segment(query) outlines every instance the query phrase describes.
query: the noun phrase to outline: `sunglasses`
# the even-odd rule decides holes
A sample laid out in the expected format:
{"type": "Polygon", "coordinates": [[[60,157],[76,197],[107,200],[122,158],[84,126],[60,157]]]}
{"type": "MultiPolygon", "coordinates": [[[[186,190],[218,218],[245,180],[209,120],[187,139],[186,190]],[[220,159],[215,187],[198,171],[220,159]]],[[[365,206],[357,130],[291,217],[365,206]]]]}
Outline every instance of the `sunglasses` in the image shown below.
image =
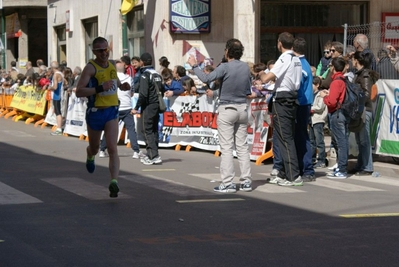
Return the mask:
{"type": "Polygon", "coordinates": [[[324,53],[330,53],[330,50],[325,50],[324,53]]]}
{"type": "Polygon", "coordinates": [[[100,48],[98,49],[94,49],[91,51],[96,52],[102,53],[105,52],[109,52],[109,48],[105,48],[105,49],[100,48]]]}
{"type": "Polygon", "coordinates": [[[334,49],[330,49],[330,52],[334,53],[336,50],[334,49]]]}

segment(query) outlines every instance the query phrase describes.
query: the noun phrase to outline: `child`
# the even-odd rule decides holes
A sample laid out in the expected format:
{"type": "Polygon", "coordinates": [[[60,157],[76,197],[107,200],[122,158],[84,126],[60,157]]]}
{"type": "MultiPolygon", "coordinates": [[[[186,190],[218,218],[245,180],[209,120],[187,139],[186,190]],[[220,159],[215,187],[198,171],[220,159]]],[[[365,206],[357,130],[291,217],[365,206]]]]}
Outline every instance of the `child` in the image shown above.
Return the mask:
{"type": "Polygon", "coordinates": [[[311,120],[309,130],[309,135],[311,143],[312,154],[313,162],[315,162],[314,168],[326,168],[326,157],[324,137],[324,127],[327,116],[328,111],[322,97],[320,95],[319,91],[319,87],[321,83],[321,79],[316,76],[313,79],[313,84],[314,100],[313,104],[311,108],[311,120]],[[316,158],[316,147],[318,152],[316,158]]]}
{"type": "Polygon", "coordinates": [[[185,91],[184,95],[196,95],[196,87],[193,79],[189,78],[186,78],[182,83],[182,85],[185,91]]]}
{"type": "Polygon", "coordinates": [[[164,96],[168,97],[181,95],[184,91],[183,87],[182,87],[181,83],[173,79],[173,75],[170,69],[164,68],[161,74],[164,82],[165,91],[164,96]]]}
{"type": "Polygon", "coordinates": [[[327,41],[325,45],[324,46],[323,57],[321,58],[316,70],[316,76],[322,77],[326,77],[324,75],[329,68],[330,67],[328,67],[330,63],[332,58],[332,54],[330,50],[331,48],[331,41],[327,41]]]}

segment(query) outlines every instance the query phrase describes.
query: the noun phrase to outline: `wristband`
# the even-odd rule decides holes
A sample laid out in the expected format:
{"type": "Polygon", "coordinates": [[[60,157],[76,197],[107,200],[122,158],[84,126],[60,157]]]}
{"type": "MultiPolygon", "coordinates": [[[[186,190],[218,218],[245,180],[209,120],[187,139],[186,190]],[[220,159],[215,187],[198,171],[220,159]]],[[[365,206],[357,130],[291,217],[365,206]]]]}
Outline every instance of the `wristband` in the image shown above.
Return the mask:
{"type": "Polygon", "coordinates": [[[95,90],[97,94],[103,92],[104,90],[103,86],[101,84],[100,86],[96,86],[95,89],[95,90]]]}

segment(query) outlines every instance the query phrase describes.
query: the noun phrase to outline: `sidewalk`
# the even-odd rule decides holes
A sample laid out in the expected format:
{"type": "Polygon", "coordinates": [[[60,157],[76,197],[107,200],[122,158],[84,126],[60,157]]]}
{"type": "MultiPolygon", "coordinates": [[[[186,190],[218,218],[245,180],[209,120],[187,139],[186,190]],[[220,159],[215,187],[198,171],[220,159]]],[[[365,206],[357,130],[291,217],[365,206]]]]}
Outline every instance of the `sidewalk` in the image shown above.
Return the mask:
{"type": "MultiPolygon", "coordinates": [[[[378,172],[380,176],[398,177],[399,175],[399,158],[396,158],[396,162],[395,163],[395,159],[389,156],[385,156],[381,155],[373,154],[373,158],[374,172],[378,172]]],[[[330,157],[330,149],[331,137],[327,135],[325,135],[325,141],[327,157],[329,161],[329,166],[333,166],[336,162],[336,158],[334,157],[330,157]]],[[[357,157],[351,156],[350,155],[348,165],[348,169],[354,168],[355,165],[357,161],[357,157]]]]}

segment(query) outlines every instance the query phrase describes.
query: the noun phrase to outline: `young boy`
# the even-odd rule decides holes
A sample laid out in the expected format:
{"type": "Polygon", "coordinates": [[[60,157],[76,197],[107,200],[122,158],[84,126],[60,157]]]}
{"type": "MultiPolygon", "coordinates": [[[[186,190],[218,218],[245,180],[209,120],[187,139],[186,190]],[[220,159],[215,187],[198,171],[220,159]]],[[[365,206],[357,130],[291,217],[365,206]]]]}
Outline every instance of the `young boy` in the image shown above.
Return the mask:
{"type": "Polygon", "coordinates": [[[330,51],[331,47],[331,42],[329,41],[327,41],[324,46],[323,57],[321,58],[316,70],[316,76],[325,78],[325,73],[328,69],[330,67],[328,67],[331,61],[332,57],[332,52],[330,51]]]}
{"type": "Polygon", "coordinates": [[[313,162],[315,162],[314,168],[326,168],[326,157],[324,137],[324,133],[323,131],[328,111],[322,97],[320,96],[319,87],[321,83],[321,79],[316,76],[313,79],[313,84],[314,100],[313,104],[311,108],[311,120],[309,129],[309,133],[311,145],[313,162]],[[318,152],[316,154],[316,147],[318,152]]]}

